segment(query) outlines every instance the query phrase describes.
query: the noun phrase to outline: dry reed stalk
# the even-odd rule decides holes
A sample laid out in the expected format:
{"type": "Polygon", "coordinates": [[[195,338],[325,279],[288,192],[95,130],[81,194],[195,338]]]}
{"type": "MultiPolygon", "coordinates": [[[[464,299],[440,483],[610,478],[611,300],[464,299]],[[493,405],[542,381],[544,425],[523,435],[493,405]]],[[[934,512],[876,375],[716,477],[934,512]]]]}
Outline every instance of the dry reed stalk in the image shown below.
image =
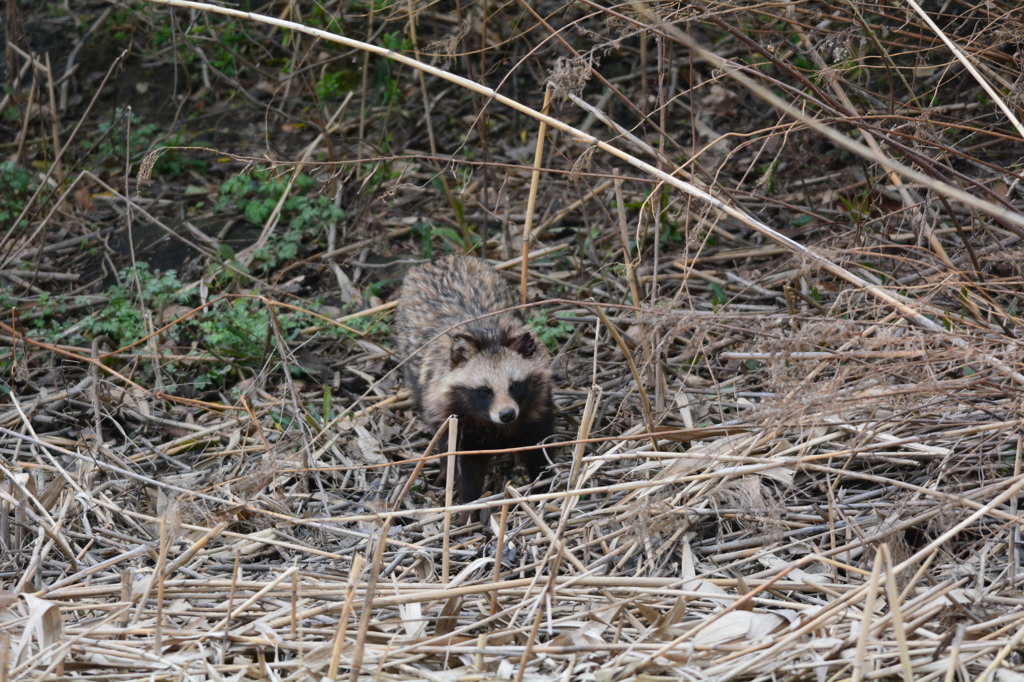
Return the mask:
{"type": "Polygon", "coordinates": [[[874,616],[875,604],[881,575],[882,553],[880,548],[875,554],[873,566],[868,582],[856,648],[856,653],[853,663],[853,669],[851,678],[853,682],[860,682],[868,671],[865,667],[867,644],[870,636],[872,620],[874,616]]]}
{"type": "Polygon", "coordinates": [[[165,572],[169,540],[167,536],[167,511],[160,519],[158,540],[159,544],[159,554],[157,563],[153,571],[157,582],[157,596],[156,617],[154,625],[153,654],[159,658],[162,654],[163,608],[164,602],[165,572]]]}
{"type": "MultiPolygon", "coordinates": [[[[423,102],[424,117],[432,159],[436,174],[435,177],[439,179],[444,193],[458,224],[463,240],[463,248],[467,254],[472,254],[475,250],[469,228],[450,187],[448,179],[440,164],[432,118],[432,110],[423,70],[416,70],[423,102]]],[[[408,23],[410,40],[412,44],[414,55],[417,61],[421,61],[416,29],[417,21],[414,19],[408,23]]],[[[415,4],[410,1],[410,12],[415,13],[415,4]]]]}
{"type": "MultiPolygon", "coordinates": [[[[359,627],[354,647],[353,657],[350,675],[350,682],[357,682],[362,666],[363,657],[372,614],[373,596],[379,575],[388,532],[391,526],[391,519],[387,518],[384,522],[373,546],[372,560],[369,566],[369,579],[365,587],[362,611],[359,622],[359,627]]],[[[353,566],[357,565],[353,560],[353,566]]]]}
{"type": "MultiPolygon", "coordinates": [[[[49,51],[45,55],[45,71],[51,123],[51,129],[54,157],[59,157],[61,148],[59,131],[58,102],[55,92],[55,85],[49,51]]],[[[56,168],[55,172],[58,182],[62,182],[64,178],[63,168],[59,163],[55,163],[56,168]]]]}
{"type": "Polygon", "coordinates": [[[349,578],[347,583],[343,605],[333,643],[331,657],[328,669],[328,679],[333,681],[337,680],[337,672],[344,643],[349,617],[352,611],[359,577],[362,570],[363,562],[363,556],[356,554],[349,571],[349,578]]]}
{"type": "Polygon", "coordinates": [[[914,677],[906,635],[903,621],[902,606],[896,586],[896,575],[892,570],[893,564],[888,543],[883,543],[880,547],[883,563],[886,571],[884,586],[892,627],[897,644],[900,662],[905,682],[913,682],[914,677]]]}
{"type": "Polygon", "coordinates": [[[543,165],[543,155],[547,129],[547,117],[553,92],[550,83],[546,88],[541,112],[544,118],[540,120],[534,158],[530,189],[522,232],[520,296],[520,303],[524,304],[528,302],[527,292],[529,261],[530,240],[533,236],[532,227],[541,170],[543,165]]]}
{"type": "MultiPolygon", "coordinates": [[[[1008,560],[1010,575],[1010,586],[1012,590],[1017,590],[1017,576],[1021,562],[1019,547],[1021,532],[1020,525],[1015,523],[1008,528],[1007,546],[1009,555],[1008,560]]],[[[1022,456],[1024,456],[1024,433],[1019,433],[1017,437],[1013,474],[1015,478],[1020,478],[1022,471],[1022,456]]],[[[1017,496],[1010,497],[1010,507],[1009,512],[1011,516],[1017,517],[1019,500],[1017,496]]]]}
{"type": "Polygon", "coordinates": [[[948,36],[945,32],[938,27],[916,0],[904,0],[924,21],[928,26],[943,42],[977,82],[982,86],[986,93],[1012,123],[1020,136],[1024,139],[1024,126],[1003,98],[982,75],[975,66],[948,36]]]}
{"type": "Polygon", "coordinates": [[[615,190],[620,241],[623,253],[623,260],[626,267],[630,293],[635,307],[640,308],[641,302],[639,291],[639,283],[636,272],[634,260],[630,254],[629,242],[624,203],[618,169],[615,169],[614,189],[615,190]]]}
{"type": "MultiPolygon", "coordinates": [[[[456,454],[448,454],[446,460],[445,500],[443,534],[442,557],[442,583],[447,584],[449,580],[450,564],[450,538],[452,522],[452,512],[457,458],[456,454]]],[[[454,453],[458,451],[458,419],[453,414],[448,420],[448,453],[454,453]]]]}
{"type": "Polygon", "coordinates": [[[496,615],[498,608],[498,590],[501,589],[499,583],[504,551],[506,530],[508,521],[509,511],[509,505],[504,503],[501,507],[500,519],[498,523],[498,528],[496,536],[494,565],[492,575],[492,583],[496,589],[491,591],[490,600],[490,616],[496,615]]]}
{"type": "Polygon", "coordinates": [[[577,439],[578,443],[574,451],[567,487],[571,489],[578,488],[578,481],[586,440],[589,438],[594,419],[596,406],[599,399],[600,389],[593,385],[588,392],[586,402],[581,420],[577,439]]]}

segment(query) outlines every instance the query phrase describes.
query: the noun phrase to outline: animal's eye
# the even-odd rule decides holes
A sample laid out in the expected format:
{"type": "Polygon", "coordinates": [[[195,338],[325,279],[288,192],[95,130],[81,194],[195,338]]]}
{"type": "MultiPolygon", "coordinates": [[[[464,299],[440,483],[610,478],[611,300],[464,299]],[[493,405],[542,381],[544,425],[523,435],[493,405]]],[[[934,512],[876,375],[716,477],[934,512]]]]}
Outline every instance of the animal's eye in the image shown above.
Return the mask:
{"type": "Polygon", "coordinates": [[[510,383],[509,391],[514,394],[519,392],[522,388],[523,384],[519,381],[510,383]]]}
{"type": "Polygon", "coordinates": [[[476,389],[477,393],[482,397],[489,397],[493,395],[493,391],[490,387],[481,387],[476,389]]]}

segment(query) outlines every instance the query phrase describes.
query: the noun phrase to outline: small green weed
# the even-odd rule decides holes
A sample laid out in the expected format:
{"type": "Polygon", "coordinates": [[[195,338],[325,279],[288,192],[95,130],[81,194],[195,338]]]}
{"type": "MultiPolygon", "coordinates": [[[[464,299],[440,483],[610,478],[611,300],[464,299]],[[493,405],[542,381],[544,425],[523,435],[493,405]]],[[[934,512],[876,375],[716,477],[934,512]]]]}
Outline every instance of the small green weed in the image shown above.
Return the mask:
{"type": "MultiPolygon", "coordinates": [[[[438,226],[428,223],[416,223],[412,229],[412,233],[415,238],[419,238],[423,257],[428,259],[433,257],[435,250],[433,244],[434,238],[441,239],[443,252],[462,251],[464,247],[463,237],[459,230],[445,226],[438,226]]],[[[470,239],[474,249],[479,248],[482,241],[478,235],[470,232],[470,239]]]]}
{"type": "Polygon", "coordinates": [[[134,270],[124,269],[119,272],[121,283],[107,289],[108,303],[94,315],[84,320],[81,327],[83,333],[93,336],[104,334],[110,337],[115,344],[121,347],[134,343],[146,335],[143,310],[147,308],[157,308],[173,303],[184,303],[187,297],[179,293],[182,287],[173,269],[163,273],[151,271],[146,263],[139,262],[134,270]],[[133,278],[138,277],[138,287],[141,291],[142,301],[138,304],[134,299],[136,288],[133,278]]]}
{"type": "Polygon", "coordinates": [[[527,323],[532,330],[551,352],[556,350],[560,341],[568,338],[573,330],[572,324],[558,316],[551,318],[545,310],[527,319],[527,323]]]}
{"type": "Polygon", "coordinates": [[[267,310],[261,302],[240,297],[210,311],[200,322],[200,327],[204,333],[206,343],[217,352],[239,359],[255,359],[262,356],[267,346],[270,332],[270,324],[267,310]]]}
{"type": "MultiPolygon", "coordinates": [[[[281,222],[287,226],[283,231],[272,234],[265,246],[256,251],[256,269],[262,271],[272,270],[282,261],[293,259],[299,255],[303,243],[314,230],[324,224],[340,220],[346,214],[324,195],[307,196],[308,192],[317,182],[306,174],[298,174],[281,209],[281,222]]],[[[262,227],[279,202],[288,184],[287,177],[273,175],[269,169],[258,169],[247,175],[239,175],[224,181],[214,211],[221,212],[232,205],[243,214],[250,223],[262,227]]]]}
{"type": "Polygon", "coordinates": [[[320,80],[316,85],[316,94],[321,101],[325,101],[335,97],[339,97],[344,93],[355,89],[359,84],[359,77],[356,72],[347,70],[332,72],[325,72],[320,80]]]}
{"type": "MultiPolygon", "coordinates": [[[[21,212],[29,195],[34,189],[29,171],[18,165],[12,160],[0,162],[0,225],[9,225],[21,212]]],[[[27,221],[23,220],[20,227],[27,225],[27,221]]]]}
{"type": "MultiPolygon", "coordinates": [[[[376,96],[382,105],[397,104],[401,97],[401,87],[395,74],[400,70],[393,66],[389,59],[379,59],[377,63],[376,96]]],[[[412,50],[412,43],[402,32],[397,31],[383,34],[380,39],[381,46],[396,53],[404,53],[412,50]]]]}
{"type": "Polygon", "coordinates": [[[707,286],[712,296],[712,304],[716,309],[725,306],[728,301],[728,297],[722,287],[717,282],[708,282],[707,286]]]}
{"type": "Polygon", "coordinates": [[[94,159],[100,162],[110,158],[123,159],[130,134],[130,147],[131,163],[138,161],[150,148],[159,129],[158,124],[143,124],[138,116],[132,113],[130,119],[131,124],[129,129],[127,117],[128,109],[118,106],[112,118],[99,124],[92,138],[92,145],[89,152],[94,159]]]}
{"type": "Polygon", "coordinates": [[[870,187],[852,197],[838,196],[839,201],[844,205],[848,212],[851,224],[859,228],[862,227],[869,217],[873,207],[873,200],[870,187]]]}
{"type": "MultiPolygon", "coordinates": [[[[193,157],[187,154],[179,154],[174,148],[186,145],[185,133],[183,129],[158,146],[172,148],[162,153],[157,159],[153,167],[153,175],[159,175],[168,177],[172,179],[177,177],[188,170],[194,170],[201,173],[205,173],[209,164],[204,160],[193,157]]],[[[196,142],[193,146],[205,146],[205,142],[196,142]]]]}

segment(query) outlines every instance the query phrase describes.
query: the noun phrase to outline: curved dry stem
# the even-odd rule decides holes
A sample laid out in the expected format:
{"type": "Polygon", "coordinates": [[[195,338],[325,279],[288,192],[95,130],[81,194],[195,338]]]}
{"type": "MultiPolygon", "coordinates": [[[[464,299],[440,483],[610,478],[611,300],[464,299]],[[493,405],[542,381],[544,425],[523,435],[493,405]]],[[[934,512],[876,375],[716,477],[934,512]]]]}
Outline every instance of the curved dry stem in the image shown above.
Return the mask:
{"type": "MultiPolygon", "coordinates": [[[[761,221],[709,194],[704,190],[680,179],[595,137],[470,80],[444,71],[388,49],[282,19],[188,0],[146,0],[151,3],[200,10],[272,25],[310,35],[331,42],[380,55],[443,79],[494,100],[576,138],[580,143],[597,147],[654,177],[704,202],[797,254],[804,256],[829,273],[867,292],[885,304],[892,307],[916,325],[934,332],[945,332],[942,327],[913,308],[911,300],[868,282],[809,248],[778,232],[761,221]]],[[[710,52],[675,27],[664,23],[645,8],[640,8],[645,16],[658,23],[661,29],[692,49],[702,58],[714,64],[755,94],[792,117],[798,119],[840,146],[874,162],[883,162],[871,149],[807,116],[742,73],[742,69],[710,52]]],[[[886,160],[892,169],[946,196],[1024,230],[1024,217],[891,160],[886,160]]],[[[1024,376],[1016,375],[1013,379],[1024,386],[1024,376]]]]}

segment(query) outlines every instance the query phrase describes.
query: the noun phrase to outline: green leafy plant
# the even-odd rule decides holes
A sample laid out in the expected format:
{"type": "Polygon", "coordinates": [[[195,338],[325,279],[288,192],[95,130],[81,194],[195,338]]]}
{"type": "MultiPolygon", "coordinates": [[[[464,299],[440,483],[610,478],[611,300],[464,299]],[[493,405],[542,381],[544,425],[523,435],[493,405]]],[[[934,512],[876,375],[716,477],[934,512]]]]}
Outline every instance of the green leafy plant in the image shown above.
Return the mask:
{"type": "MultiPolygon", "coordinates": [[[[263,271],[274,269],[282,261],[294,258],[300,254],[303,243],[315,229],[324,224],[340,220],[346,213],[325,196],[307,194],[317,181],[305,174],[298,174],[295,178],[281,209],[281,222],[287,227],[270,235],[266,244],[255,252],[256,268],[263,271]]],[[[288,179],[267,169],[257,169],[250,175],[240,175],[227,179],[222,186],[214,211],[221,212],[232,206],[242,213],[251,224],[261,227],[269,218],[288,186],[288,179]]]]}
{"type": "Polygon", "coordinates": [[[111,118],[100,123],[92,137],[91,156],[100,161],[113,157],[123,158],[130,139],[130,161],[133,163],[149,150],[160,127],[156,124],[143,124],[138,116],[132,113],[129,120],[127,108],[118,106],[111,118]]]}
{"type": "Polygon", "coordinates": [[[120,271],[119,276],[121,283],[110,287],[106,293],[108,303],[93,315],[82,321],[81,328],[83,333],[94,336],[104,334],[110,337],[115,344],[121,347],[131,344],[145,336],[144,309],[157,308],[174,303],[184,303],[187,297],[180,293],[182,286],[173,270],[163,273],[151,271],[147,263],[139,262],[134,270],[127,268],[120,271]],[[141,301],[135,300],[135,292],[141,292],[141,301]],[[133,281],[138,278],[138,289],[133,281]]]}
{"type": "Polygon", "coordinates": [[[270,332],[270,323],[267,310],[260,302],[245,298],[238,298],[209,310],[200,323],[205,343],[219,354],[223,354],[240,360],[255,360],[261,357],[265,351],[270,332]]]}
{"type": "MultiPolygon", "coordinates": [[[[168,151],[163,152],[157,159],[153,168],[153,175],[163,175],[174,179],[189,169],[205,173],[208,166],[207,162],[201,159],[195,158],[187,154],[181,154],[173,148],[186,145],[184,129],[167,139],[160,147],[171,147],[168,151]]],[[[194,146],[205,146],[204,142],[196,142],[194,146]]]]}
{"type": "MultiPolygon", "coordinates": [[[[18,165],[12,160],[0,162],[0,225],[9,225],[20,213],[24,207],[26,201],[33,188],[29,171],[18,165]]],[[[24,227],[28,222],[23,220],[20,226],[24,227]]]]}
{"type": "Polygon", "coordinates": [[[28,327],[33,330],[35,336],[48,341],[55,341],[65,330],[68,324],[62,319],[68,307],[66,299],[63,295],[52,296],[49,292],[42,292],[36,300],[33,312],[28,318],[28,327]]]}
{"type": "Polygon", "coordinates": [[[558,316],[551,318],[546,311],[542,311],[537,314],[528,318],[527,323],[532,330],[551,352],[557,349],[560,341],[569,337],[573,329],[572,324],[558,316]]]}
{"type": "Polygon", "coordinates": [[[367,336],[379,336],[385,338],[390,337],[390,325],[386,321],[387,317],[381,316],[372,316],[369,315],[349,320],[346,325],[362,333],[367,336]]]}
{"type": "Polygon", "coordinates": [[[848,211],[850,222],[859,228],[863,227],[868,218],[873,206],[873,200],[870,188],[867,188],[855,196],[851,197],[847,197],[840,195],[838,199],[848,211]]]}
{"type": "Polygon", "coordinates": [[[795,228],[803,227],[809,224],[814,219],[814,215],[803,213],[796,216],[790,220],[790,225],[795,228]]]}
{"type": "Polygon", "coordinates": [[[715,307],[722,307],[728,302],[728,298],[723,288],[717,282],[708,282],[707,286],[712,296],[712,302],[715,307]]]}
{"type": "MultiPolygon", "coordinates": [[[[428,223],[416,223],[412,229],[412,234],[419,239],[423,257],[428,259],[433,257],[435,250],[433,244],[434,238],[441,239],[443,252],[461,251],[464,247],[464,241],[460,231],[452,227],[435,225],[428,223]]],[[[470,239],[474,248],[479,248],[482,240],[478,235],[470,232],[470,239]]]]}
{"type": "Polygon", "coordinates": [[[357,72],[345,70],[333,72],[325,72],[316,85],[315,89],[317,95],[320,100],[327,100],[333,97],[338,97],[343,93],[352,90],[358,86],[359,81],[357,72]]]}

